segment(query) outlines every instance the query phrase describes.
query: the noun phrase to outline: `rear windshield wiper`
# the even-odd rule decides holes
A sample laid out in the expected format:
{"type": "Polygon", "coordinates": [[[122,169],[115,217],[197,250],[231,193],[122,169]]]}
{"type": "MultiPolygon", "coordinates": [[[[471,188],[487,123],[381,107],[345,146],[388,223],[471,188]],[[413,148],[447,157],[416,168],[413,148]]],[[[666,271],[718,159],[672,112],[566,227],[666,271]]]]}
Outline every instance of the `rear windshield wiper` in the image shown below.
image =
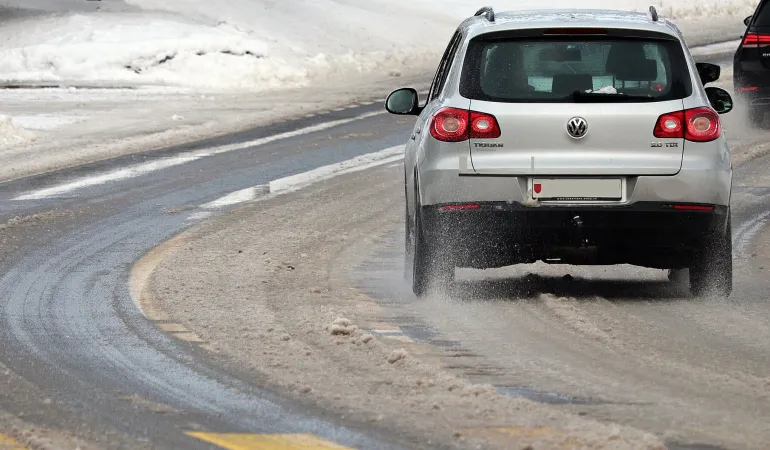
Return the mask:
{"type": "Polygon", "coordinates": [[[643,96],[620,93],[588,92],[577,90],[563,99],[564,102],[588,103],[593,103],[606,102],[610,103],[623,102],[644,102],[655,101],[654,97],[649,95],[643,96]]]}

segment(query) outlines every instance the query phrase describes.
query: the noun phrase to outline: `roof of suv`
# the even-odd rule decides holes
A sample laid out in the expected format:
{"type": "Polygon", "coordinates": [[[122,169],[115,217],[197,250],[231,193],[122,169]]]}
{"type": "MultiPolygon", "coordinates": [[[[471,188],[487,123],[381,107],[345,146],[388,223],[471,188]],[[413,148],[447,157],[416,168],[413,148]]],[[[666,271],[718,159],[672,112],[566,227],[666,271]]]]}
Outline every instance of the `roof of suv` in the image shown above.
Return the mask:
{"type": "Polygon", "coordinates": [[[532,28],[594,27],[652,31],[667,34],[677,38],[681,38],[681,34],[674,22],[662,17],[654,22],[649,13],[617,10],[565,9],[566,10],[551,9],[543,10],[512,11],[496,13],[494,22],[489,21],[483,16],[474,16],[463,22],[461,26],[471,37],[492,31],[518,30],[532,28]]]}

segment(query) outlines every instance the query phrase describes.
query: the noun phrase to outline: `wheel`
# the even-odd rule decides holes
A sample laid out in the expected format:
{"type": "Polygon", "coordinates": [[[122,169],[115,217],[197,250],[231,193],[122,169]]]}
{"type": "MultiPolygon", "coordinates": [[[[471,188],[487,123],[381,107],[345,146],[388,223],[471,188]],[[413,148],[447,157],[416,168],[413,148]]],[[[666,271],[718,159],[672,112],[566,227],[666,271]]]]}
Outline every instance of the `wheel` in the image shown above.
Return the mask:
{"type": "Polygon", "coordinates": [[[434,289],[438,293],[444,293],[448,292],[454,279],[455,264],[452,258],[448,255],[441,253],[440,239],[427,239],[424,230],[421,215],[418,207],[415,212],[415,217],[412,230],[411,249],[407,251],[407,264],[411,266],[412,272],[412,290],[416,296],[421,297],[427,294],[430,289],[434,289]]]}
{"type": "Polygon", "coordinates": [[[707,239],[703,248],[696,257],[694,262],[690,269],[690,289],[692,294],[699,297],[711,295],[725,298],[729,297],[732,291],[733,274],[732,261],[732,241],[731,222],[728,215],[727,231],[723,234],[714,234],[707,239]]]}
{"type": "Polygon", "coordinates": [[[764,109],[756,107],[749,107],[748,112],[748,122],[752,128],[762,128],[764,124],[764,113],[765,113],[764,109]]]}

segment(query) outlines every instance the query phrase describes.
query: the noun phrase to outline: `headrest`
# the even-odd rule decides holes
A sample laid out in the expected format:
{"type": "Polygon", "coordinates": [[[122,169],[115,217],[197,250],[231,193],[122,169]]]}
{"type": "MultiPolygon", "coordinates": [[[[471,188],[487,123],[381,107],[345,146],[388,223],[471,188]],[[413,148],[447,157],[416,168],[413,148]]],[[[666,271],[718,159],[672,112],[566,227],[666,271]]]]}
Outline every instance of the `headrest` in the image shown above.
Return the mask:
{"type": "Polygon", "coordinates": [[[648,59],[644,50],[644,44],[639,42],[617,42],[612,45],[609,51],[606,64],[606,73],[614,75],[616,79],[623,81],[654,81],[657,77],[657,61],[648,59]]]}
{"type": "Polygon", "coordinates": [[[646,81],[655,81],[658,77],[658,66],[656,60],[647,59],[636,61],[634,63],[619,67],[615,70],[614,75],[617,80],[641,82],[646,81]]]}
{"type": "Polygon", "coordinates": [[[610,48],[606,63],[606,67],[607,73],[616,73],[616,71],[627,65],[632,64],[637,61],[645,60],[647,57],[644,51],[644,44],[640,42],[614,42],[610,48]]]}
{"type": "Polygon", "coordinates": [[[593,77],[589,74],[557,74],[553,76],[552,87],[552,93],[560,95],[568,95],[578,90],[582,91],[591,90],[593,87],[593,77]]]}
{"type": "Polygon", "coordinates": [[[526,83],[526,75],[522,63],[522,59],[518,52],[511,51],[505,47],[491,49],[487,55],[487,60],[485,70],[482,77],[482,87],[484,91],[489,94],[504,97],[508,97],[517,93],[516,91],[521,88],[522,83],[526,83]]]}

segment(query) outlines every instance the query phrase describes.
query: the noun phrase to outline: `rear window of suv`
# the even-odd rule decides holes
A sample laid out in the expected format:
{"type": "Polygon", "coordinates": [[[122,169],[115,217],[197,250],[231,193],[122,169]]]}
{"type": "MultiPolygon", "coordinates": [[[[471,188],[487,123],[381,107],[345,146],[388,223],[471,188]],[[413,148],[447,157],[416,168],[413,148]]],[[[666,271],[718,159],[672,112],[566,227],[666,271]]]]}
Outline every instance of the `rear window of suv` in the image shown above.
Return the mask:
{"type": "Polygon", "coordinates": [[[471,41],[464,63],[460,89],[460,94],[469,99],[502,102],[642,102],[665,101],[686,98],[693,92],[685,57],[678,41],[663,39],[610,37],[528,38],[486,38],[482,35],[471,41]]]}
{"type": "Polygon", "coordinates": [[[770,8],[768,8],[768,1],[763,1],[760,7],[758,7],[756,12],[756,16],[752,25],[756,27],[770,27],[770,8]]]}

